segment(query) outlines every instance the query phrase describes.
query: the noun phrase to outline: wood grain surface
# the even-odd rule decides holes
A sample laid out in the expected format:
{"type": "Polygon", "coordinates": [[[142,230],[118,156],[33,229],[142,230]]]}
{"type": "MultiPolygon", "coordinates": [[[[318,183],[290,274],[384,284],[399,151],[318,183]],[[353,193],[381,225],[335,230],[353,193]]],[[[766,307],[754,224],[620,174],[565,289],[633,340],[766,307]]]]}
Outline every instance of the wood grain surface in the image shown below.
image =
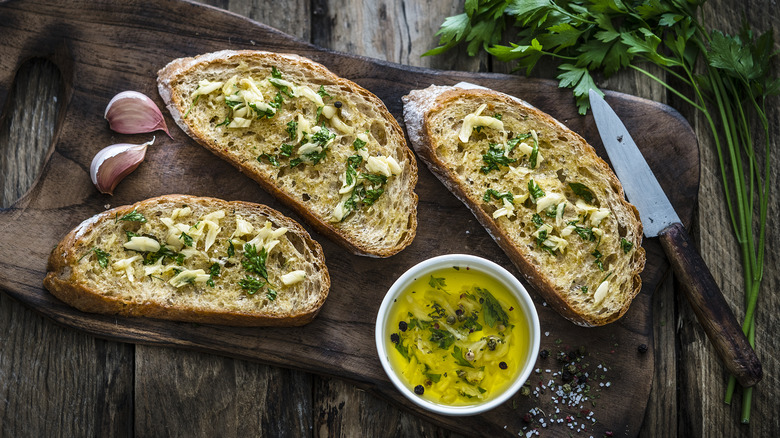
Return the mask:
{"type": "MultiPolygon", "coordinates": [[[[180,349],[109,342],[52,324],[0,293],[0,435],[16,435],[21,431],[32,436],[189,435],[261,435],[378,436],[451,435],[427,422],[404,413],[340,380],[180,349]]],[[[642,433],[647,436],[769,436],[778,426],[771,400],[777,391],[769,387],[757,390],[752,425],[738,426],[736,410],[722,406],[723,371],[683,301],[676,301],[669,279],[652,300],[655,313],[655,377],[642,433]],[[677,337],[678,320],[683,325],[677,337]]],[[[432,35],[444,16],[457,12],[459,5],[430,3],[424,9],[405,2],[375,2],[363,9],[358,2],[291,2],[270,7],[265,2],[234,1],[215,4],[274,26],[320,46],[412,64],[469,70],[486,69],[491,60],[455,57],[419,60],[416,55],[432,45],[432,35]]],[[[1,136],[26,140],[5,142],[1,144],[32,146],[31,132],[51,130],[58,120],[51,116],[57,107],[56,72],[52,73],[44,62],[17,73],[26,80],[12,100],[21,120],[7,115],[1,136]]],[[[724,248],[733,250],[723,205],[717,205],[719,185],[716,166],[710,151],[709,164],[703,156],[701,212],[707,209],[706,226],[711,233],[708,251],[704,232],[700,238],[706,262],[716,265],[716,278],[724,287],[735,308],[740,308],[740,273],[733,270],[737,260],[726,256],[724,248]]],[[[601,85],[665,101],[663,91],[633,77],[618,77],[601,85]]],[[[765,373],[775,375],[778,365],[761,353],[772,350],[772,315],[759,315],[759,354],[764,359],[765,373]]],[[[3,181],[14,179],[11,173],[34,178],[37,172],[3,161],[3,181]]],[[[766,27],[774,15],[759,7],[748,10],[759,25],[766,27]]],[[[725,1],[706,8],[713,23],[724,10],[738,10],[725,1]]],[[[41,162],[41,156],[25,148],[18,163],[41,162]]],[[[29,187],[30,181],[3,198],[7,206],[29,187]]],[[[777,274],[769,271],[766,282],[776,287],[777,274]]],[[[44,132],[39,137],[44,152],[49,148],[44,132]]],[[[4,145],[3,160],[15,149],[4,145]]],[[[776,299],[765,294],[768,309],[776,299]]],[[[776,196],[769,211],[777,214],[776,196]]],[[[776,259],[769,255],[768,266],[776,266],[776,259]]],[[[770,242],[777,242],[777,234],[769,234],[770,242]]],[[[472,223],[464,228],[478,232],[472,223]]],[[[75,6],[91,8],[78,2],[75,6]]]]}

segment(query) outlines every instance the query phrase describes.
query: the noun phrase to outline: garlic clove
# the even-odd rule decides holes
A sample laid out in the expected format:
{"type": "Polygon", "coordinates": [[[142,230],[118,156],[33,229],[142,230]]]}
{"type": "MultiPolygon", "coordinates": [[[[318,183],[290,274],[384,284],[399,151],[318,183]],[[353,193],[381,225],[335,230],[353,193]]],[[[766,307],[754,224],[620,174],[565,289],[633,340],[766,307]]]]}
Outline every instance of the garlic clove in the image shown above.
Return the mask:
{"type": "Polygon", "coordinates": [[[90,168],[90,175],[93,183],[101,193],[112,195],[115,188],[121,180],[137,168],[144,159],[147,147],[153,144],[154,138],[146,143],[138,145],[134,144],[115,144],[107,147],[98,152],[93,159],[90,168]]]}
{"type": "Polygon", "coordinates": [[[113,97],[108,104],[104,113],[104,117],[109,123],[110,128],[116,132],[126,134],[148,133],[158,130],[163,130],[172,139],[162,114],[158,107],[149,97],[142,93],[134,91],[124,91],[113,97]]]}

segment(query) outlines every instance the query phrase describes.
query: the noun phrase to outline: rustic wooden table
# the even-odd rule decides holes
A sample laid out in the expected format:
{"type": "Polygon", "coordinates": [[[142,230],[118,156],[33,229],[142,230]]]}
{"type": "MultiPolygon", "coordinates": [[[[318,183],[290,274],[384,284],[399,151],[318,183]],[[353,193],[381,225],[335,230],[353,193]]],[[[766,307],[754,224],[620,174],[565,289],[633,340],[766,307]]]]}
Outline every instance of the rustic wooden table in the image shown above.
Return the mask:
{"type": "MultiPolygon", "coordinates": [[[[455,436],[339,380],[203,353],[106,341],[56,325],[0,292],[0,436],[405,436],[455,436]]],[[[677,295],[672,276],[654,294],[655,377],[640,436],[773,436],[780,427],[777,409],[779,362],[774,354],[779,344],[780,316],[771,310],[780,307],[780,297],[774,294],[780,279],[776,248],[780,242],[778,178],[780,135],[780,110],[771,104],[773,191],[770,204],[765,279],[757,317],[758,353],[763,362],[765,378],[754,393],[751,425],[739,425],[739,395],[732,406],[724,405],[725,372],[685,300],[677,295]]],[[[419,57],[436,43],[435,33],[444,17],[460,12],[462,2],[445,2],[325,0],[277,2],[269,0],[206,0],[208,4],[245,16],[322,47],[410,65],[472,71],[507,71],[507,67],[486,57],[472,58],[455,51],[439,58],[419,57]]],[[[9,206],[32,186],[51,142],[57,106],[56,71],[47,64],[33,62],[19,70],[13,102],[8,103],[0,134],[0,206],[9,206]]],[[[718,167],[710,138],[701,135],[701,185],[695,233],[700,250],[737,315],[742,316],[742,280],[738,253],[724,205],[718,167]]],[[[703,9],[701,21],[727,31],[735,31],[743,14],[758,31],[780,23],[780,14],[774,0],[712,0],[703,9]]],[[[600,86],[664,102],[676,107],[700,133],[706,132],[698,115],[649,80],[628,74],[601,81],[600,86]]],[[[537,75],[552,77],[554,72],[541,69],[537,75]]]]}

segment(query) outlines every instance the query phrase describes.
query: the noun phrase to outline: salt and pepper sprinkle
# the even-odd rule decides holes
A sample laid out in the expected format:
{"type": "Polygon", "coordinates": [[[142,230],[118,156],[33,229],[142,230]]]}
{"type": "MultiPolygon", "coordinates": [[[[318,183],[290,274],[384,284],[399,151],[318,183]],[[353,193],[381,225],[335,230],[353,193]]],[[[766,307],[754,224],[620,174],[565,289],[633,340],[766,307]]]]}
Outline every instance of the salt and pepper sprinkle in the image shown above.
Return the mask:
{"type": "MultiPolygon", "coordinates": [[[[568,434],[586,434],[592,438],[593,428],[598,422],[595,411],[598,398],[611,387],[606,364],[594,362],[589,356],[585,347],[581,346],[576,351],[564,346],[557,354],[544,349],[540,352],[537,366],[520,392],[520,396],[534,397],[538,401],[538,405],[522,415],[523,423],[528,424],[516,435],[527,437],[539,436],[542,429],[565,428],[568,434]]],[[[562,345],[562,339],[555,339],[555,345],[562,345]]],[[[608,431],[606,436],[611,436],[612,432],[608,431]]],[[[545,332],[545,336],[549,336],[549,332],[545,332]]]]}

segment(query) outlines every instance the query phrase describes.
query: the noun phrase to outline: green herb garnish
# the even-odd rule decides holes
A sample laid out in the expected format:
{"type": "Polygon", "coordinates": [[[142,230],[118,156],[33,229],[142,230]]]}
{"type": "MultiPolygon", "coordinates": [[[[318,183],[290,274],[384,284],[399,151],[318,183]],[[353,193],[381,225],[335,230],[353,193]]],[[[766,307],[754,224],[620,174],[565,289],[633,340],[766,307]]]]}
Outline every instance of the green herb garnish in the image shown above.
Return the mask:
{"type": "Polygon", "coordinates": [[[184,232],[183,231],[179,237],[179,239],[183,241],[184,245],[188,247],[192,247],[193,245],[193,238],[184,232]]]}
{"type": "Polygon", "coordinates": [[[100,249],[96,247],[95,247],[91,249],[94,253],[97,259],[98,263],[102,268],[106,268],[108,265],[110,254],[107,252],[100,249]]]}
{"type": "Polygon", "coordinates": [[[265,281],[259,279],[250,275],[246,275],[245,278],[239,281],[239,285],[248,295],[253,295],[266,284],[265,281]]]}
{"type": "Polygon", "coordinates": [[[275,167],[279,167],[280,163],[277,157],[273,155],[270,155],[266,153],[263,154],[257,157],[257,161],[259,162],[263,162],[263,160],[267,160],[271,165],[275,167]]]}
{"type": "Polygon", "coordinates": [[[233,257],[235,254],[235,250],[234,245],[231,238],[228,240],[228,244],[227,253],[228,257],[233,257]]]}
{"type": "Polygon", "coordinates": [[[469,367],[470,368],[474,368],[474,366],[464,358],[462,349],[460,347],[456,346],[455,346],[451,355],[456,361],[457,364],[461,366],[469,367]]]}
{"type": "Polygon", "coordinates": [[[530,179],[528,183],[528,187],[529,193],[534,202],[536,202],[536,200],[545,196],[545,193],[540,187],[534,180],[535,179],[530,179]]]}
{"type": "Polygon", "coordinates": [[[296,139],[298,123],[296,121],[292,120],[287,123],[287,127],[286,132],[288,133],[290,140],[296,139]]]}
{"type": "Polygon", "coordinates": [[[367,143],[365,141],[361,140],[358,138],[356,138],[353,143],[353,146],[356,151],[358,151],[365,148],[367,143]]]}
{"type": "Polygon", "coordinates": [[[592,202],[594,198],[592,191],[588,187],[583,184],[579,183],[569,183],[569,186],[576,195],[582,198],[588,203],[592,202]]]}
{"type": "Polygon", "coordinates": [[[623,251],[626,254],[631,251],[633,247],[633,243],[624,238],[621,238],[620,244],[623,251]]]}
{"type": "Polygon", "coordinates": [[[116,219],[119,221],[124,221],[135,222],[146,223],[147,219],[140,213],[139,214],[135,208],[132,212],[125,215],[116,219]]]}
{"type": "Polygon", "coordinates": [[[443,277],[435,277],[431,275],[428,283],[430,287],[435,288],[433,289],[443,290],[444,287],[446,287],[446,279],[443,277]]]}
{"type": "Polygon", "coordinates": [[[327,97],[332,99],[332,95],[328,94],[323,85],[322,84],[317,92],[322,98],[327,97]]]}
{"type": "Polygon", "coordinates": [[[493,189],[487,189],[483,197],[483,201],[490,202],[493,197],[497,200],[505,199],[509,201],[510,203],[514,203],[514,198],[511,192],[501,193],[493,189]]]}
{"type": "Polygon", "coordinates": [[[483,314],[486,324],[491,328],[495,326],[498,321],[505,326],[508,325],[509,318],[499,302],[487,289],[477,288],[476,292],[484,299],[483,306],[483,314]]]}
{"type": "Polygon", "coordinates": [[[438,347],[445,350],[449,348],[456,340],[453,334],[446,330],[442,329],[438,329],[431,327],[430,329],[431,335],[429,339],[432,342],[436,343],[438,347]]]}
{"type": "Polygon", "coordinates": [[[489,173],[491,171],[500,169],[500,166],[508,166],[518,160],[506,157],[504,147],[495,143],[489,143],[488,151],[482,156],[483,162],[486,164],[480,168],[480,171],[485,174],[489,173]]]}
{"type": "Polygon", "coordinates": [[[255,245],[248,243],[244,244],[244,257],[241,263],[248,272],[257,274],[267,280],[268,278],[266,268],[267,252],[263,246],[258,254],[255,245]]]}
{"type": "Polygon", "coordinates": [[[220,267],[219,263],[213,263],[210,268],[209,270],[209,274],[210,278],[206,282],[210,287],[214,287],[215,285],[213,278],[214,280],[214,278],[219,276],[220,272],[220,267]]]}

